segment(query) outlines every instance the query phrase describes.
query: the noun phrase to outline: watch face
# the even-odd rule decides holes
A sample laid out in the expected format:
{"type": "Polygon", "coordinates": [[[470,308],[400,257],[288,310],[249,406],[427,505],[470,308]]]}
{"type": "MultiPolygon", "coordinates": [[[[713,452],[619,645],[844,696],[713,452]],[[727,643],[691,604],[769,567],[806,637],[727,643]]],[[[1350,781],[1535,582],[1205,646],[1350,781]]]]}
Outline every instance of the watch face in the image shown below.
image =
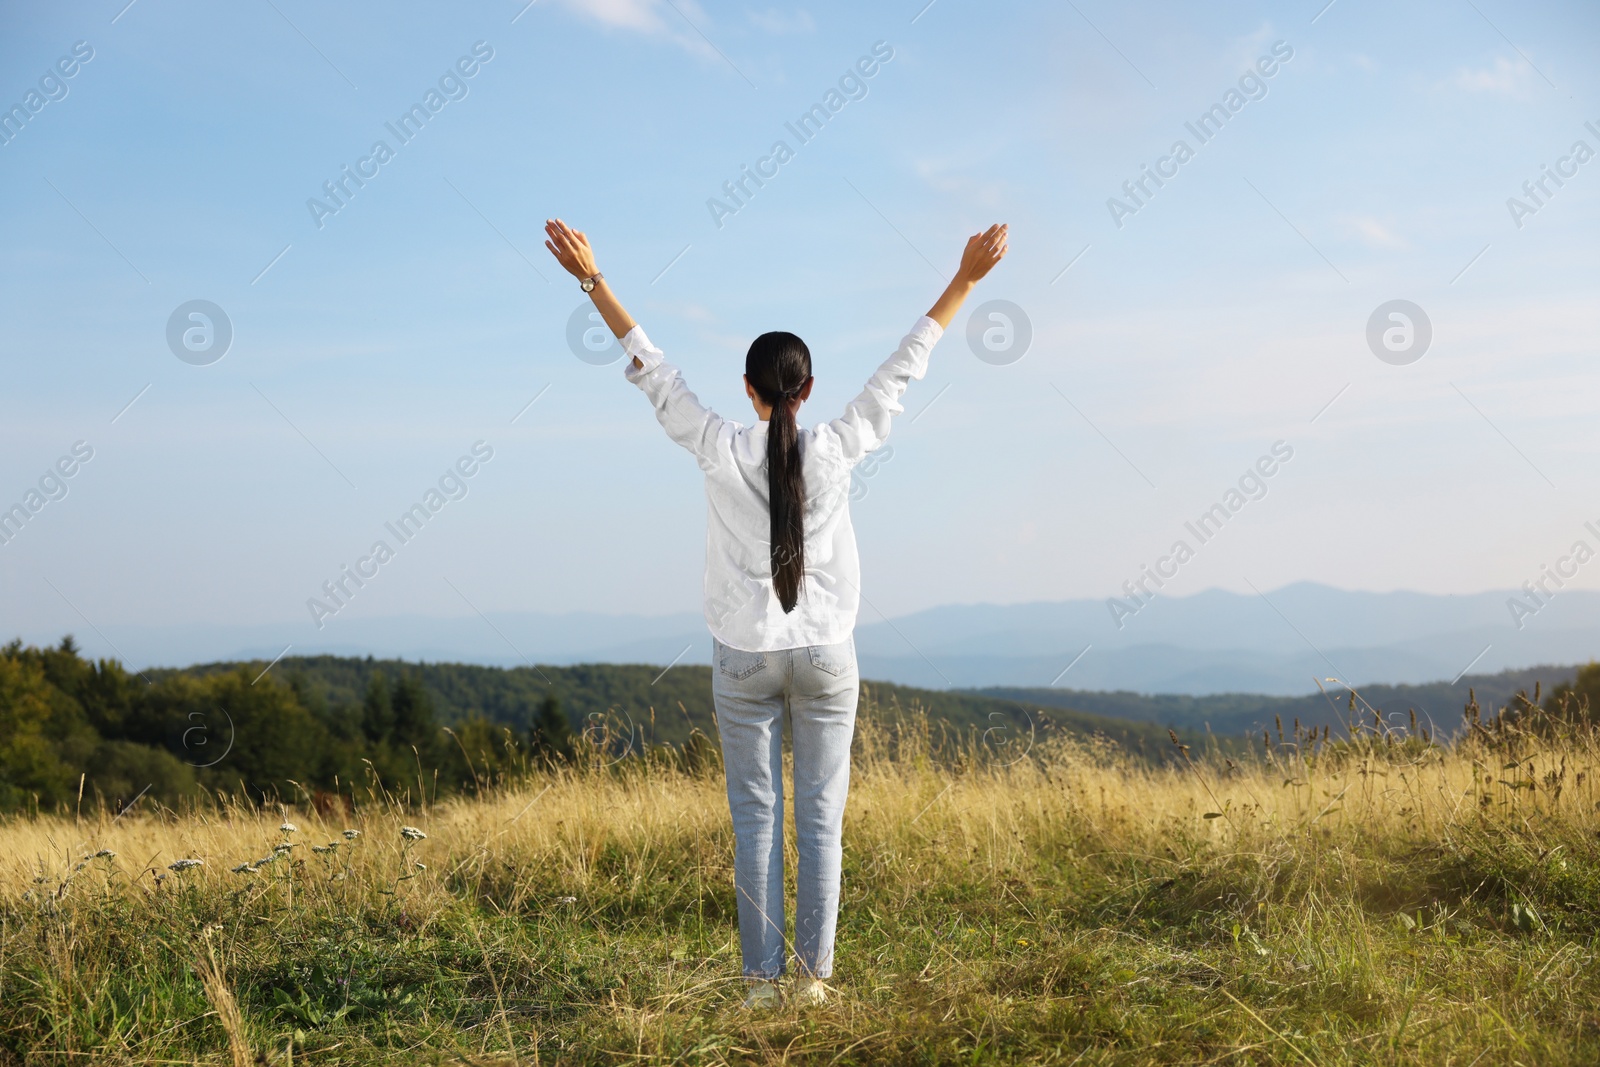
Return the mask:
{"type": "Polygon", "coordinates": [[[584,279],[580,284],[583,291],[588,292],[592,292],[596,284],[592,278],[588,279],[584,279]]]}

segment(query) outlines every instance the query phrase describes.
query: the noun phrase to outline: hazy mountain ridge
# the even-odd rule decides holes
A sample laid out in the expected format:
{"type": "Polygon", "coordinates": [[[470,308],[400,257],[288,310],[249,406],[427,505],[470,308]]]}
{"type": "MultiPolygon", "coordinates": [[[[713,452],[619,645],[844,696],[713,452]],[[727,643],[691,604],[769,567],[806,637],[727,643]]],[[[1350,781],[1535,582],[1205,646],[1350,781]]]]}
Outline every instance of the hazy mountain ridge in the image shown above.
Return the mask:
{"type": "Polygon", "coordinates": [[[1068,707],[1088,714],[1148,722],[1228,737],[1281,727],[1287,732],[1297,720],[1304,727],[1330,725],[1335,729],[1354,720],[1370,726],[1374,707],[1390,726],[1409,727],[1413,711],[1419,725],[1440,738],[1453,737],[1463,726],[1463,708],[1474,697],[1487,714],[1508,704],[1518,691],[1532,695],[1538,685],[1546,696],[1557,686],[1575,680],[1579,666],[1546,665],[1485,675],[1467,675],[1454,682],[1442,681],[1417,685],[1376,685],[1355,687],[1356,711],[1350,711],[1351,688],[1329,684],[1324,691],[1289,697],[1252,693],[1225,693],[1200,696],[1054,689],[992,687],[971,692],[1047,707],[1068,707]]]}
{"type": "MultiPolygon", "coordinates": [[[[1355,685],[1418,685],[1456,677],[1468,670],[1484,675],[1549,663],[1581,663],[1600,655],[1600,592],[1565,590],[1518,629],[1506,604],[1516,591],[1452,595],[1354,592],[1299,582],[1261,596],[1210,590],[1180,598],[1158,597],[1118,629],[1102,600],[940,606],[885,621],[865,612],[855,634],[863,676],[932,689],[1071,686],[1074,690],[1204,694],[1249,692],[1299,697],[1330,676],[1355,685]]],[[[101,626],[132,664],[161,665],[275,657],[290,643],[292,655],[341,655],[506,666],[585,663],[708,664],[711,641],[697,612],[658,616],[517,612],[451,617],[334,618],[320,631],[309,625],[101,626]]],[[[60,634],[26,634],[26,640],[50,644],[60,634]]]]}

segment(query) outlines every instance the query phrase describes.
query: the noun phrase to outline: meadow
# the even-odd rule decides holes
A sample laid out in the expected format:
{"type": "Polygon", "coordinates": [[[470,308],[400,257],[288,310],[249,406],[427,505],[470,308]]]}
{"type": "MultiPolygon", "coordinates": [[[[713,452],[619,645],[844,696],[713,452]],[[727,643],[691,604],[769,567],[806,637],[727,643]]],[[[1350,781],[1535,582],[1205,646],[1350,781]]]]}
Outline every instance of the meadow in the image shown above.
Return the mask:
{"type": "Polygon", "coordinates": [[[1135,758],[1115,744],[1060,733],[1001,747],[940,731],[923,717],[863,707],[847,824],[838,964],[828,1005],[755,1014],[742,1010],[731,871],[733,840],[714,746],[702,741],[617,762],[598,744],[572,765],[531,767],[458,798],[429,801],[425,782],[369,782],[354,810],[304,796],[265,807],[220,793],[199,804],[21,814],[0,822],[0,1063],[262,1063],[1329,1064],[1556,1065],[1600,1063],[1600,759],[1594,727],[1523,705],[1491,716],[1469,707],[1464,731],[1450,742],[1377,723],[1341,737],[1284,726],[1243,752],[1181,748],[1164,764],[1135,758]]]}

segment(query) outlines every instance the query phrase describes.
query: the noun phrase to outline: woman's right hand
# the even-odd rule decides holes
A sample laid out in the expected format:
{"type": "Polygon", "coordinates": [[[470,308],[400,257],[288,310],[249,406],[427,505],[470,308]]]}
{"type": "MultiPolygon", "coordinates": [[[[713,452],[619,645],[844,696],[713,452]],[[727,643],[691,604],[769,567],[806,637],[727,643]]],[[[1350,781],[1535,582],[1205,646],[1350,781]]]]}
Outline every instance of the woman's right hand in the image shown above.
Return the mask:
{"type": "Polygon", "coordinates": [[[979,280],[986,276],[1007,253],[1007,224],[995,224],[986,230],[969,238],[955,276],[927,314],[947,330],[963,302],[979,280]]]}

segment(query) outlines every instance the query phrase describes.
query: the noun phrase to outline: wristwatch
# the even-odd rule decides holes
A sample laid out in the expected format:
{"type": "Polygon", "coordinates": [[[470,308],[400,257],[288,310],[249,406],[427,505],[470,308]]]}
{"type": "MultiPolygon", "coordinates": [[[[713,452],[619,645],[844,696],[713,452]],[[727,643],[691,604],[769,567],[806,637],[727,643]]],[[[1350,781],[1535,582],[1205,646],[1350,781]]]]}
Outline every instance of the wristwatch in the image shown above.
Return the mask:
{"type": "Polygon", "coordinates": [[[586,293],[590,293],[595,289],[598,282],[603,279],[603,273],[597,272],[591,277],[580,280],[581,289],[586,293]]]}

